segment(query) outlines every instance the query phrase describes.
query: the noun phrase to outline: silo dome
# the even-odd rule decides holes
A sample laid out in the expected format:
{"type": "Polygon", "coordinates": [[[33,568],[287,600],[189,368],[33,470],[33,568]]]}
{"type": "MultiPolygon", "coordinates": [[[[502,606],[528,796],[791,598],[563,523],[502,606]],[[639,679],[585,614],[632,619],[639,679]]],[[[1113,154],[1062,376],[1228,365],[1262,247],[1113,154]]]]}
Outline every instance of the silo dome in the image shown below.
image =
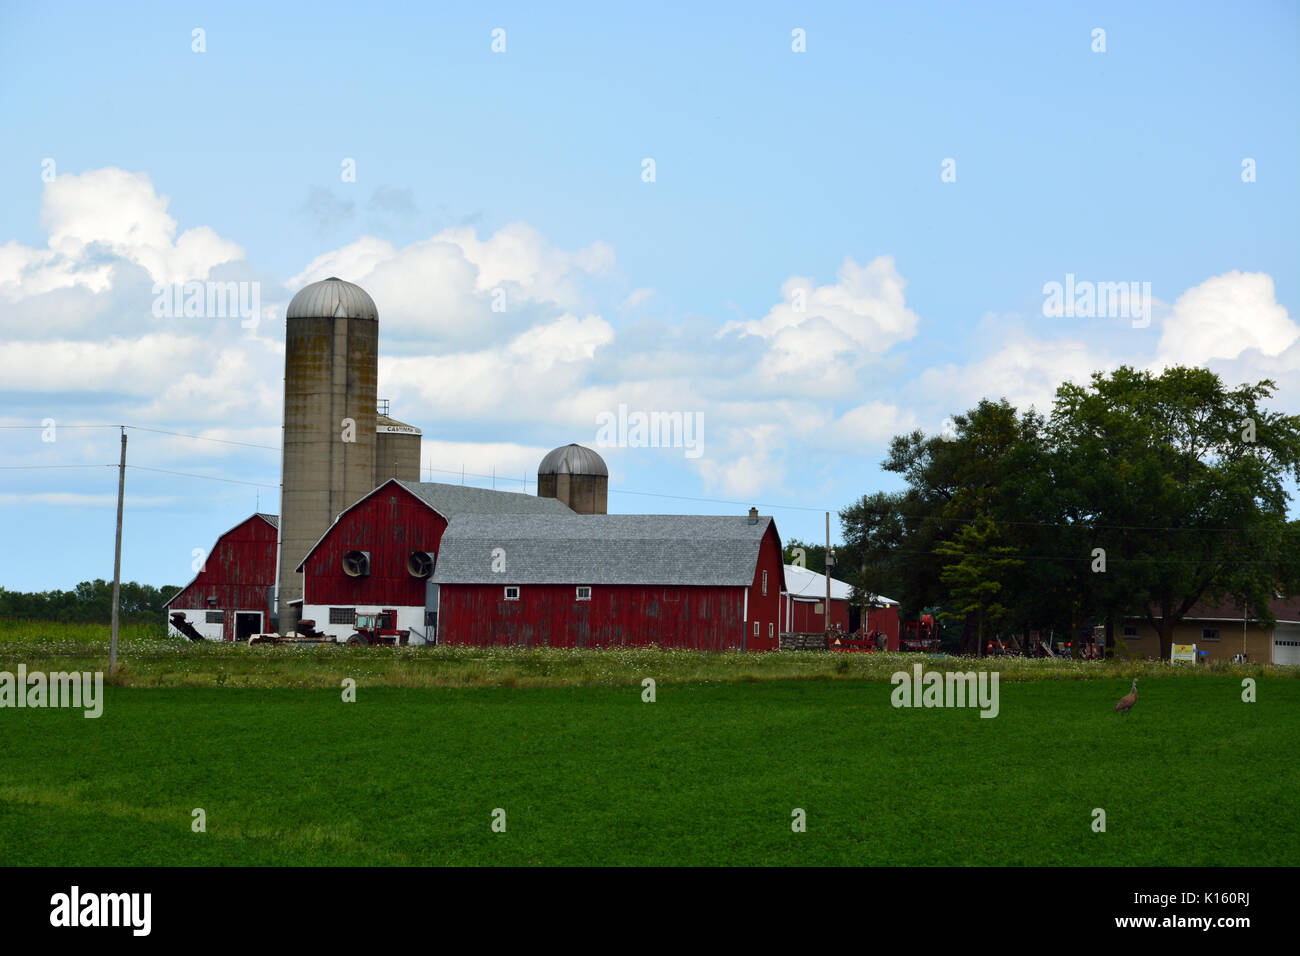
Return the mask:
{"type": "Polygon", "coordinates": [[[368,293],[359,286],[336,277],[331,277],[305,286],[292,299],[286,312],[286,319],[305,318],[340,318],[378,320],[377,307],[368,293]]]}
{"type": "Polygon", "coordinates": [[[578,514],[607,514],[608,470],[601,456],[591,449],[575,444],[569,444],[552,450],[542,460],[538,469],[538,496],[557,499],[578,514]]]}
{"type": "Polygon", "coordinates": [[[608,477],[608,469],[601,456],[592,450],[577,444],[569,444],[554,449],[543,458],[538,469],[539,476],[546,476],[563,474],[608,477]]]}

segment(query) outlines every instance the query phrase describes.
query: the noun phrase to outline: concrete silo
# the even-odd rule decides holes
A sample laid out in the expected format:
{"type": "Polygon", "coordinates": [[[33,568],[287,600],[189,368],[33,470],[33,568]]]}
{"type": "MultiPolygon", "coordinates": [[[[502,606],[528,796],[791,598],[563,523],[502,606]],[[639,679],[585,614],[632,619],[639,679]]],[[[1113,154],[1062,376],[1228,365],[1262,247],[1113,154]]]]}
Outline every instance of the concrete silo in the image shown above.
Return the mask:
{"type": "Polygon", "coordinates": [[[574,511],[583,514],[607,514],[608,474],[607,466],[599,454],[581,445],[570,444],[552,450],[543,459],[538,468],[538,496],[556,498],[574,511]]]}
{"type": "Polygon", "coordinates": [[[388,400],[380,400],[376,427],[377,431],[374,486],[378,486],[390,478],[414,482],[420,482],[421,430],[417,427],[395,420],[388,415],[388,400]]]}
{"type": "Polygon", "coordinates": [[[302,581],[295,568],[340,512],[374,489],[376,473],[376,418],[378,315],[373,299],[359,286],[333,277],[303,287],[292,299],[286,313],[286,342],[284,422],[277,602],[280,634],[296,628],[298,615],[291,603],[302,598],[302,581]]]}

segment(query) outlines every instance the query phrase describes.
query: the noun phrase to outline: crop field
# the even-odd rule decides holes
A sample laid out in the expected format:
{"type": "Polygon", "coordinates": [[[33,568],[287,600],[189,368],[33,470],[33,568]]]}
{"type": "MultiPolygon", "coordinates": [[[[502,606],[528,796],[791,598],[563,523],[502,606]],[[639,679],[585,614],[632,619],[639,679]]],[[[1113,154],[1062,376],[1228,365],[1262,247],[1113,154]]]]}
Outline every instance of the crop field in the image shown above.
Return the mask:
{"type": "MultiPolygon", "coordinates": [[[[1285,811],[1300,784],[1294,745],[1300,729],[1300,684],[1287,669],[1255,668],[1258,701],[1242,702],[1242,676],[1225,668],[991,660],[976,663],[909,655],[703,655],[651,651],[557,652],[247,648],[178,644],[141,632],[123,637],[124,675],[108,687],[101,718],[68,709],[0,709],[0,865],[660,864],[773,865],[1291,865],[1300,855],[1300,836],[1285,811]],[[917,663],[1001,672],[999,716],[985,720],[974,708],[894,708],[888,674],[917,663]],[[1129,717],[1111,712],[1133,673],[1142,674],[1139,703],[1129,717]],[[655,701],[644,702],[641,680],[656,679],[655,701]],[[343,678],[356,679],[356,700],[344,702],[343,678]],[[1094,831],[1097,809],[1105,812],[1105,832],[1094,831]],[[195,810],[202,810],[206,832],[194,830],[195,810]]],[[[102,632],[18,634],[19,626],[0,631],[0,670],[101,668],[102,632]]]]}

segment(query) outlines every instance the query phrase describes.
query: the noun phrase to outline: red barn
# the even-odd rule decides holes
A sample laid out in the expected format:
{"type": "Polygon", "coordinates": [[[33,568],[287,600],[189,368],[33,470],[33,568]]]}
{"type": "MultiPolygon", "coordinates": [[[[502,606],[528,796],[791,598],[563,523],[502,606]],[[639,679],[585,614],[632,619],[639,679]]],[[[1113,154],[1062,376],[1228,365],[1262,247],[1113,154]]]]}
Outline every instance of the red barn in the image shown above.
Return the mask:
{"type": "MultiPolygon", "coordinates": [[[[797,633],[822,633],[828,628],[824,614],[827,580],[824,575],[793,565],[785,565],[785,572],[788,589],[782,595],[781,618],[783,631],[797,633]]],[[[877,633],[882,635],[889,650],[899,650],[898,602],[877,595],[875,605],[868,610],[867,621],[859,626],[868,634],[877,633]]],[[[831,630],[849,631],[851,585],[832,577],[830,581],[831,593],[829,626],[831,630]]]]}
{"type": "Polygon", "coordinates": [[[317,630],[344,641],[352,634],[356,610],[396,610],[398,629],[410,629],[412,643],[433,643],[437,628],[438,598],[430,579],[449,520],[461,514],[518,515],[573,515],[572,511],[558,500],[468,486],[390,479],[341,513],[296,568],[303,576],[303,604],[298,620],[313,620],[317,630]]]}
{"type": "Polygon", "coordinates": [[[169,635],[198,640],[246,640],[250,635],[269,631],[271,602],[275,584],[278,519],[275,515],[255,514],[220,536],[211,550],[196,577],[163,605],[169,613],[169,635]]]}
{"type": "MultiPolygon", "coordinates": [[[[785,572],[788,588],[782,595],[782,631],[798,633],[820,633],[828,629],[825,613],[827,587],[826,576],[795,565],[785,565],[785,572]]],[[[849,628],[849,602],[852,586],[831,577],[830,629],[847,632],[849,628]]]]}
{"type": "Polygon", "coordinates": [[[440,592],[439,644],[575,647],[658,646],[707,650],[769,650],[778,648],[780,597],[784,584],[779,537],[771,517],[642,515],[515,516],[458,515],[446,531],[433,580],[440,592]]]}

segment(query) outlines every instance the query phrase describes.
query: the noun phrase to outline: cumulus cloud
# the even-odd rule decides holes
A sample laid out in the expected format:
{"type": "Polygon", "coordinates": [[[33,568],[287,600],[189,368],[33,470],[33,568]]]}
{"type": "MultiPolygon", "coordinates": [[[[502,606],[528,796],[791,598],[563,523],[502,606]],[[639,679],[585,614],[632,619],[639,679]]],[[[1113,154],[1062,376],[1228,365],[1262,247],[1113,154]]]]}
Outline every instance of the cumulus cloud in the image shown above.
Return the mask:
{"type": "Polygon", "coordinates": [[[906,282],[898,272],[892,257],[885,255],[863,266],[846,257],[833,284],[817,286],[808,278],[792,277],[781,286],[782,300],[760,319],[727,322],[718,333],[719,338],[739,333],[758,337],[767,341],[767,352],[761,371],[769,386],[783,383],[800,389],[815,381],[824,389],[842,389],[852,385],[857,371],[874,358],[915,335],[920,318],[904,303],[906,282]]]}
{"type": "Polygon", "coordinates": [[[1157,350],[1157,361],[1162,364],[1203,365],[1214,359],[1233,359],[1252,348],[1264,356],[1277,357],[1300,339],[1300,325],[1290,318],[1285,307],[1276,302],[1273,278],[1265,273],[1245,273],[1234,270],[1208,279],[1186,291],[1176,300],[1168,317],[1164,320],[1157,350]]]}
{"type": "Polygon", "coordinates": [[[109,289],[121,263],[141,266],[154,282],[164,284],[206,279],[215,266],[243,259],[242,247],[217,235],[209,226],[191,228],[177,235],[178,223],[166,212],[171,199],[157,192],[148,175],[110,167],[78,174],[63,174],[45,185],[40,220],[49,237],[46,249],[29,248],[12,241],[0,247],[0,293],[12,301],[78,285],[97,293],[109,289]]]}
{"type": "Polygon", "coordinates": [[[332,275],[363,285],[380,306],[381,333],[395,338],[458,344],[488,342],[554,317],[554,312],[578,307],[589,299],[582,286],[587,277],[604,274],[613,266],[613,249],[599,242],[573,252],[555,248],[532,226],[516,222],[481,240],[471,227],[447,228],[433,237],[400,247],[369,235],[317,257],[288,282],[293,289],[332,275]]]}

